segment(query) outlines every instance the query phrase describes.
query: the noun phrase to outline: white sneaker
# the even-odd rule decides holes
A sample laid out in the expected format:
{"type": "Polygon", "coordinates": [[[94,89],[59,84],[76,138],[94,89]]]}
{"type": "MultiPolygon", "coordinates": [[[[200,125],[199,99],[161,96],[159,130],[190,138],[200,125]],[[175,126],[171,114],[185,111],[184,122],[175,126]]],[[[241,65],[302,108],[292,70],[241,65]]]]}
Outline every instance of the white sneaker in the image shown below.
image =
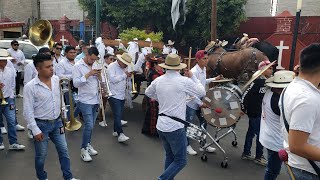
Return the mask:
{"type": "Polygon", "coordinates": [[[121,132],[118,138],[118,142],[124,142],[130,139],[129,138],[129,137],[126,136],[122,133],[121,132]]]}
{"type": "Polygon", "coordinates": [[[29,139],[33,139],[32,131],[28,129],[27,134],[27,135],[29,139]]]}
{"type": "MultiPolygon", "coordinates": [[[[209,145],[206,149],[206,152],[212,153],[216,151],[216,148],[214,148],[210,146],[209,145]]],[[[200,151],[204,151],[204,149],[200,147],[199,149],[200,151]]]]}
{"type": "Polygon", "coordinates": [[[17,98],[23,98],[23,95],[19,94],[18,93],[17,98]]]}
{"type": "Polygon", "coordinates": [[[118,137],[118,133],[117,132],[113,132],[112,135],[112,136],[117,137],[118,137]]]}
{"type": "Polygon", "coordinates": [[[106,127],[107,125],[108,124],[104,121],[100,121],[102,122],[99,122],[99,125],[102,127],[106,127]]]}
{"type": "Polygon", "coordinates": [[[2,134],[7,134],[7,131],[5,127],[1,127],[0,129],[2,134]]]}
{"type": "Polygon", "coordinates": [[[92,161],[92,159],[87,149],[84,148],[82,148],[81,151],[81,157],[83,161],[88,162],[92,161]]]}
{"type": "Polygon", "coordinates": [[[3,143],[0,143],[0,150],[6,149],[5,148],[5,147],[3,143]]]}
{"type": "Polygon", "coordinates": [[[88,143],[88,147],[87,147],[89,155],[92,156],[94,156],[98,154],[98,152],[89,144],[88,143]]]}
{"type": "Polygon", "coordinates": [[[194,155],[192,156],[197,155],[197,152],[190,146],[192,145],[188,145],[187,148],[187,153],[190,155],[194,155]]]}
{"type": "Polygon", "coordinates": [[[121,125],[123,126],[127,124],[128,122],[129,121],[121,120],[121,125]]]}
{"type": "Polygon", "coordinates": [[[69,179],[72,180],[79,180],[81,179],[71,178],[73,179],[69,179]]]}
{"type": "Polygon", "coordinates": [[[15,127],[17,131],[24,131],[25,129],[22,125],[18,124],[15,126],[15,127]]]}
{"type": "Polygon", "coordinates": [[[26,146],[16,143],[9,145],[9,149],[12,150],[23,150],[25,147],[26,146]]]}

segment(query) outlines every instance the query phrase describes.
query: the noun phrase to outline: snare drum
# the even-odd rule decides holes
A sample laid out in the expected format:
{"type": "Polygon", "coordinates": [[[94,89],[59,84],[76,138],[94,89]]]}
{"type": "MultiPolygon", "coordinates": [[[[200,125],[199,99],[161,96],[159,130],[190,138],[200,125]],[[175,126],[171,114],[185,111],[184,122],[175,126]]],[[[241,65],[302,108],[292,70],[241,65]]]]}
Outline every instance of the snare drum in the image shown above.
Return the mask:
{"type": "Polygon", "coordinates": [[[240,107],[242,93],[239,87],[233,84],[229,83],[214,87],[208,90],[205,97],[203,101],[209,105],[210,105],[210,108],[202,108],[202,113],[205,119],[209,124],[219,128],[229,127],[237,123],[240,118],[241,114],[241,105],[240,107]]]}

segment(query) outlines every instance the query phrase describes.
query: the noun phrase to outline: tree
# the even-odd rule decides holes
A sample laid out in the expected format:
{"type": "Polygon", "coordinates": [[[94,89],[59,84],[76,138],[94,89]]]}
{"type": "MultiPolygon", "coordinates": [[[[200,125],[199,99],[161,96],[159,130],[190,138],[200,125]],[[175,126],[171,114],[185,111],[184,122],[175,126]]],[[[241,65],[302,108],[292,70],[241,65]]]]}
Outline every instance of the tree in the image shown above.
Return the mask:
{"type": "MultiPolygon", "coordinates": [[[[139,29],[144,29],[154,31],[163,31],[165,40],[170,39],[174,40],[181,46],[189,46],[202,48],[206,45],[206,41],[211,39],[210,38],[211,1],[205,0],[187,0],[187,7],[186,22],[181,24],[183,18],[180,19],[176,27],[176,31],[173,31],[171,19],[171,0],[102,0],[101,15],[101,20],[107,21],[116,26],[121,31],[130,28],[135,27],[139,29]]],[[[245,20],[245,13],[243,8],[247,0],[219,0],[217,10],[218,18],[217,27],[218,37],[225,37],[237,31],[241,21],[245,20]]],[[[88,19],[95,20],[95,0],[78,0],[84,10],[88,11],[88,19]]]]}

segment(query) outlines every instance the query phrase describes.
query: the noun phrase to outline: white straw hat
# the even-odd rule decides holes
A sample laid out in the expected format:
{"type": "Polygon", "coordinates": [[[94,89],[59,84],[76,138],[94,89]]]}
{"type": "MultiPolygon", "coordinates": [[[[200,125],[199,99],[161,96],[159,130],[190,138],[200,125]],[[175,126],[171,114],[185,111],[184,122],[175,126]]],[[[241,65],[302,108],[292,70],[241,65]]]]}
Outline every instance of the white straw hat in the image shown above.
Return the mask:
{"type": "Polygon", "coordinates": [[[0,60],[10,60],[15,58],[10,57],[10,56],[6,49],[0,49],[0,60]]]}
{"type": "Polygon", "coordinates": [[[122,55],[117,55],[117,58],[122,62],[127,65],[130,65],[132,61],[132,60],[131,56],[127,53],[123,53],[122,55]]]}
{"type": "Polygon", "coordinates": [[[176,54],[171,54],[167,55],[167,56],[165,60],[165,63],[163,63],[159,64],[160,67],[171,70],[178,70],[186,68],[188,66],[185,64],[180,62],[180,57],[176,54]]]}
{"type": "Polygon", "coordinates": [[[292,71],[284,70],[279,71],[275,72],[273,77],[268,78],[266,81],[266,85],[273,88],[284,88],[288,86],[288,84],[292,82],[295,77],[295,73],[292,71]]]}

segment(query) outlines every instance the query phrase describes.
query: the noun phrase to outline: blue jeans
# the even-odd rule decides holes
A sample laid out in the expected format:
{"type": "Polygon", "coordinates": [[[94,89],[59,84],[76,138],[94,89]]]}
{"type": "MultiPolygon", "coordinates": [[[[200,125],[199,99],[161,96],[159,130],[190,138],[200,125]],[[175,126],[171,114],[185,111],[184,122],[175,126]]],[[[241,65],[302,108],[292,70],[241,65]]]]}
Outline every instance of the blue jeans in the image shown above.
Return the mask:
{"type": "MultiPolygon", "coordinates": [[[[74,117],[78,117],[80,111],[78,107],[74,105],[76,105],[76,102],[75,102],[73,94],[72,95],[72,101],[74,108],[74,117]]],[[[65,92],[67,93],[64,93],[65,103],[66,105],[70,105],[69,96],[69,92],[65,92]]],[[[67,117],[69,121],[70,119],[70,106],[68,106],[67,109],[68,109],[67,113],[67,117]]]]}
{"type": "MultiPolygon", "coordinates": [[[[187,122],[191,122],[191,124],[194,119],[196,115],[198,117],[200,126],[202,126],[203,124],[204,128],[207,128],[207,123],[203,116],[202,116],[200,108],[199,110],[196,110],[187,106],[186,109],[186,120],[187,122]]],[[[187,147],[189,144],[189,138],[187,138],[187,147]]]]}
{"type": "MultiPolygon", "coordinates": [[[[295,177],[296,180],[319,180],[319,177],[316,175],[307,171],[306,171],[292,167],[291,168],[292,172],[295,177]]],[[[291,177],[290,175],[290,179],[292,180],[291,177]]]]}
{"type": "Polygon", "coordinates": [[[68,149],[65,137],[63,124],[61,120],[61,118],[52,121],[36,120],[37,125],[42,132],[44,136],[44,140],[40,141],[34,141],[35,149],[35,166],[37,178],[40,180],[44,180],[47,179],[47,173],[44,169],[45,160],[47,155],[49,136],[51,141],[55,144],[56,149],[58,153],[60,164],[61,169],[63,173],[63,176],[65,180],[69,180],[73,178],[70,168],[70,159],[68,153],[68,149]]]}
{"type": "Polygon", "coordinates": [[[121,120],[123,115],[124,105],[125,101],[124,100],[120,100],[112,97],[111,96],[108,100],[112,110],[114,121],[114,132],[117,132],[118,134],[123,133],[122,125],[121,124],[121,120]]]}
{"type": "Polygon", "coordinates": [[[256,159],[260,159],[262,157],[263,153],[263,147],[259,141],[260,126],[261,118],[255,118],[249,117],[249,125],[248,130],[246,136],[244,147],[244,151],[243,154],[250,155],[251,155],[251,150],[253,138],[255,137],[256,134],[256,159]]]}
{"type": "Polygon", "coordinates": [[[277,152],[267,149],[268,153],[268,162],[267,164],[265,173],[264,180],[276,180],[276,179],[280,172],[281,168],[282,162],[279,157],[278,152],[277,152]]]}
{"type": "Polygon", "coordinates": [[[86,104],[79,102],[78,101],[78,105],[83,117],[84,122],[84,126],[82,139],[82,143],[81,148],[86,148],[91,141],[92,132],[95,122],[96,118],[97,110],[99,106],[98,104],[86,104]]]}
{"type": "Polygon", "coordinates": [[[161,140],[166,153],[164,173],[157,179],[159,180],[173,180],[176,175],[185,167],[187,163],[186,150],[186,133],[184,128],[182,128],[172,132],[163,132],[158,130],[159,137],[161,140]]]}
{"type": "MultiPolygon", "coordinates": [[[[12,144],[17,143],[17,139],[16,128],[15,129],[16,123],[16,113],[14,99],[12,98],[5,98],[5,100],[9,103],[6,105],[0,105],[0,116],[2,116],[2,114],[5,116],[7,123],[8,132],[9,144],[12,144]]],[[[3,139],[1,133],[0,134],[0,143],[4,142],[3,141],[3,139]]]]}

